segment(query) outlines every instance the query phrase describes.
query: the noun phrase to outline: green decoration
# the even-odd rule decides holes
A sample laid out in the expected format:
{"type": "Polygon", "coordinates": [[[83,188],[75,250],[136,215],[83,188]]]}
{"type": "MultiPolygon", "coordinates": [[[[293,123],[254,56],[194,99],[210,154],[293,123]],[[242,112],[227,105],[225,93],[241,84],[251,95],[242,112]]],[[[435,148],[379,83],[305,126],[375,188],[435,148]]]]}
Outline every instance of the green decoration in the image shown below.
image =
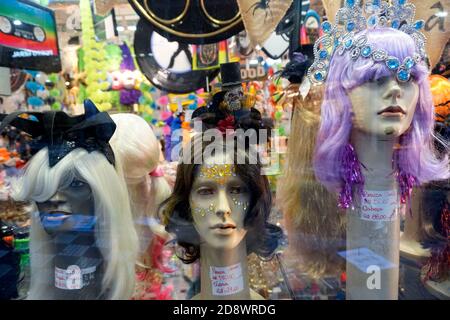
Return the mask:
{"type": "MultiPolygon", "coordinates": [[[[104,42],[96,41],[93,20],[92,12],[89,0],[80,0],[80,5],[82,32],[82,37],[83,49],[78,52],[79,58],[82,58],[83,62],[79,64],[80,71],[86,71],[86,88],[85,93],[97,106],[102,111],[106,111],[112,108],[111,101],[111,97],[110,93],[106,91],[109,87],[106,70],[108,67],[107,57],[108,53],[104,42]]],[[[80,97],[82,91],[80,85],[80,97]]],[[[81,98],[79,99],[83,101],[85,97],[81,98]]]]}
{"type": "Polygon", "coordinates": [[[52,110],[60,111],[61,109],[61,104],[60,102],[56,102],[52,104],[51,107],[52,110]]]}
{"type": "Polygon", "coordinates": [[[275,114],[275,118],[278,122],[279,121],[282,119],[283,113],[282,111],[276,111],[275,114]]]}

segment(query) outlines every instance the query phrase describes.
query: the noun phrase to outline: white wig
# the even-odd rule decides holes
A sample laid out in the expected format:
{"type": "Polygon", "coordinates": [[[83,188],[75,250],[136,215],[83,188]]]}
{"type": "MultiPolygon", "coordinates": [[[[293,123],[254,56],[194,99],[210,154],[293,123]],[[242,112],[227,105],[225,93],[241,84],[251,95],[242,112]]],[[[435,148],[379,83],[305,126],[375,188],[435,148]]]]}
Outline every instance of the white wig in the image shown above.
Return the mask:
{"type": "Polygon", "coordinates": [[[171,192],[170,186],[163,176],[149,176],[150,172],[154,171],[158,167],[160,156],[160,145],[150,125],[143,119],[137,115],[124,113],[111,115],[111,117],[116,124],[116,130],[110,142],[116,156],[123,165],[123,172],[126,181],[131,202],[131,208],[140,240],[141,252],[145,251],[148,247],[151,235],[149,232],[151,228],[150,222],[148,218],[156,218],[159,205],[170,196],[171,192]]]}
{"type": "MultiPolygon", "coordinates": [[[[134,263],[137,257],[138,241],[136,232],[133,224],[127,191],[120,167],[120,160],[116,159],[116,169],[107,160],[104,155],[96,151],[89,153],[85,150],[80,148],[74,150],[67,155],[53,167],[49,168],[48,149],[44,148],[35,155],[27,165],[24,175],[13,183],[13,198],[18,201],[25,201],[44,202],[51,198],[59,188],[70,183],[76,174],[82,177],[89,185],[92,191],[95,205],[96,226],[95,230],[96,242],[105,260],[105,272],[102,281],[102,291],[107,293],[107,299],[129,299],[133,293],[135,282],[135,276],[134,263]]],[[[54,276],[54,270],[46,270],[47,274],[43,274],[41,267],[52,253],[49,245],[50,238],[43,228],[39,220],[39,216],[34,215],[32,219],[30,242],[31,281],[28,299],[48,299],[47,286],[53,286],[54,276]],[[43,280],[48,279],[48,285],[42,285],[43,280]]]]}

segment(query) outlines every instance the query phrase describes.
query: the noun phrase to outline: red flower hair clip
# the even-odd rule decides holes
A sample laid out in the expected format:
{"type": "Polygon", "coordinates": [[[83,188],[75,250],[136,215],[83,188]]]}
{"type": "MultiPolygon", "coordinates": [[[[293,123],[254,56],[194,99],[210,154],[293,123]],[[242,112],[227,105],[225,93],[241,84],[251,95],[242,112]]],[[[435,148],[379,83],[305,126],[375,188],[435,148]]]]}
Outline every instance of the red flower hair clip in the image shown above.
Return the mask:
{"type": "Polygon", "coordinates": [[[224,119],[220,120],[217,124],[217,128],[224,134],[226,134],[227,131],[225,130],[233,130],[234,133],[235,127],[235,120],[234,116],[230,115],[229,115],[224,119]]]}

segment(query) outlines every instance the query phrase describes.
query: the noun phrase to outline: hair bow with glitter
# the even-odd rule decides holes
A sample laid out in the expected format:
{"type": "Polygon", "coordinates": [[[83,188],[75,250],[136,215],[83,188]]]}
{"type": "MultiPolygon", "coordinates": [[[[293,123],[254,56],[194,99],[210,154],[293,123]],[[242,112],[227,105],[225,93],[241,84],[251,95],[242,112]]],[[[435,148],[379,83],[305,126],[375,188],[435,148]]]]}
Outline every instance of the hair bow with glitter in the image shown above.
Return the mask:
{"type": "Polygon", "coordinates": [[[9,125],[13,126],[29,134],[33,137],[32,150],[35,153],[48,146],[49,162],[50,168],[55,165],[68,154],[72,151],[78,148],[82,148],[89,152],[96,151],[103,153],[109,162],[113,165],[115,164],[114,154],[109,142],[116,128],[115,124],[107,112],[100,112],[91,100],[85,100],[84,104],[85,114],[71,117],[67,113],[60,111],[30,112],[19,111],[8,114],[0,114],[1,123],[0,128],[0,133],[9,125]]]}

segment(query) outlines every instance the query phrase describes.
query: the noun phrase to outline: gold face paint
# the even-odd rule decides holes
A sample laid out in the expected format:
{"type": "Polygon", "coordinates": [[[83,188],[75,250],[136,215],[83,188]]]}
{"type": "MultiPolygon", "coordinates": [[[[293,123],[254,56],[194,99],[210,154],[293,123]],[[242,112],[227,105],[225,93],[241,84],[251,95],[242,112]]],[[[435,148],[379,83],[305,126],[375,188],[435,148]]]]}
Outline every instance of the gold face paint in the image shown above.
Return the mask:
{"type": "Polygon", "coordinates": [[[205,165],[201,167],[200,171],[199,176],[202,177],[214,180],[217,184],[224,185],[229,177],[234,176],[236,176],[236,170],[235,165],[231,164],[225,164],[221,165],[205,165]]]}
{"type": "Polygon", "coordinates": [[[207,209],[199,207],[194,207],[193,210],[194,213],[199,214],[203,217],[207,215],[208,214],[213,214],[215,212],[215,208],[214,204],[210,204],[208,208],[207,209]]]}

